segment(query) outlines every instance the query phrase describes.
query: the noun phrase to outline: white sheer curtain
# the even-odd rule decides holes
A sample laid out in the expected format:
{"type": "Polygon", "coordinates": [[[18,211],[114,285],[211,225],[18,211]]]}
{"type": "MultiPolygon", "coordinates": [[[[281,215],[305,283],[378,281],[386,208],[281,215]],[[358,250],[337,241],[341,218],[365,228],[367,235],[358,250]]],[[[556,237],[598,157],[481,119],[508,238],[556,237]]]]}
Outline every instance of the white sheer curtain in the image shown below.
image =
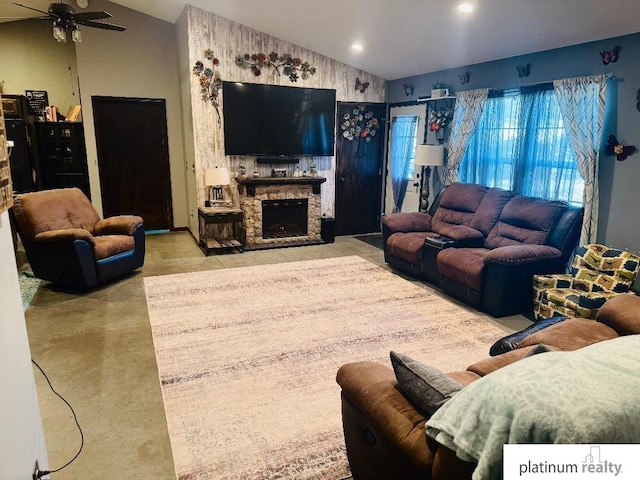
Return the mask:
{"type": "Polygon", "coordinates": [[[597,234],[598,210],[599,197],[598,178],[599,148],[601,143],[604,119],[607,76],[603,75],[590,76],[557,80],[553,82],[563,119],[565,131],[568,136],[575,151],[579,172],[583,179],[585,185],[583,197],[584,215],[580,244],[595,243],[597,234]]]}
{"type": "Polygon", "coordinates": [[[460,92],[456,95],[456,100],[450,134],[448,144],[448,153],[446,165],[443,171],[444,186],[458,181],[458,169],[470,140],[478,124],[488,97],[489,89],[477,89],[460,92]]]}

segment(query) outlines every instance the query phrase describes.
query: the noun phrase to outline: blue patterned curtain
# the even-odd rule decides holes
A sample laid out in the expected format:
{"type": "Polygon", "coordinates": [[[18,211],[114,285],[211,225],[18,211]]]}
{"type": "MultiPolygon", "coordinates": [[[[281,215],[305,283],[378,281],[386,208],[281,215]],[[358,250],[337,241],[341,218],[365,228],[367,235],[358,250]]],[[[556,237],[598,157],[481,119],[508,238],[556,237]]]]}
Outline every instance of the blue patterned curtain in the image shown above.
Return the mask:
{"type": "Polygon", "coordinates": [[[539,87],[512,91],[488,99],[481,120],[465,154],[459,170],[460,180],[513,190],[523,195],[563,200],[582,205],[584,183],[578,169],[575,153],[564,127],[562,114],[551,84],[539,87]]]}
{"type": "Polygon", "coordinates": [[[602,136],[605,113],[605,103],[607,88],[607,79],[606,74],[586,77],[574,78],[555,81],[554,86],[562,114],[566,131],[575,152],[579,172],[585,184],[583,196],[584,216],[580,242],[584,244],[596,242],[597,232],[599,193],[598,179],[599,147],[602,141],[602,136]]]}
{"type": "Polygon", "coordinates": [[[459,175],[458,171],[469,143],[476,133],[476,128],[482,117],[483,111],[487,100],[489,89],[477,89],[464,91],[457,93],[448,145],[448,151],[446,164],[443,170],[443,174],[444,184],[447,185],[459,181],[459,175]]]}
{"type": "Polygon", "coordinates": [[[412,165],[412,161],[415,157],[416,139],[418,116],[398,116],[392,118],[392,122],[390,136],[390,157],[392,188],[394,203],[393,212],[400,212],[404,199],[412,165]]]}

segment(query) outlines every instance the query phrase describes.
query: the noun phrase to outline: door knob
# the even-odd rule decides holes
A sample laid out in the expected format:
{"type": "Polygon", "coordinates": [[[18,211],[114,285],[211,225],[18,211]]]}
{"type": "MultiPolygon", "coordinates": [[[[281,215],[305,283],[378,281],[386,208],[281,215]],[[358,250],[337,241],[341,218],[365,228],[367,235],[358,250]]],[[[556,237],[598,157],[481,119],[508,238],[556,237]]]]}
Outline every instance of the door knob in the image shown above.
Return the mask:
{"type": "Polygon", "coordinates": [[[346,177],[341,177],[338,179],[342,182],[344,182],[346,179],[346,177]]]}

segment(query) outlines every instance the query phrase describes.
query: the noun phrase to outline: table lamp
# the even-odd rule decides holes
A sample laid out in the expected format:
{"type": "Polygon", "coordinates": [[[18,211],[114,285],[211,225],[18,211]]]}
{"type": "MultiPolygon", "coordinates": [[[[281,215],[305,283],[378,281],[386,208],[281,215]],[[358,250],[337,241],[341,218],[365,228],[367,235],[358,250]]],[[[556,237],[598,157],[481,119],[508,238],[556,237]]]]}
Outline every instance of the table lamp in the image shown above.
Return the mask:
{"type": "Polygon", "coordinates": [[[441,166],[444,165],[444,145],[429,145],[423,144],[417,146],[415,162],[415,168],[421,167],[420,184],[421,193],[420,198],[419,211],[424,212],[428,211],[429,182],[431,171],[431,167],[441,166]]]}
{"type": "Polygon", "coordinates": [[[210,196],[210,202],[212,205],[224,203],[224,197],[223,186],[230,184],[230,178],[228,169],[225,167],[217,167],[215,168],[210,168],[205,170],[205,185],[211,187],[210,196]]]}

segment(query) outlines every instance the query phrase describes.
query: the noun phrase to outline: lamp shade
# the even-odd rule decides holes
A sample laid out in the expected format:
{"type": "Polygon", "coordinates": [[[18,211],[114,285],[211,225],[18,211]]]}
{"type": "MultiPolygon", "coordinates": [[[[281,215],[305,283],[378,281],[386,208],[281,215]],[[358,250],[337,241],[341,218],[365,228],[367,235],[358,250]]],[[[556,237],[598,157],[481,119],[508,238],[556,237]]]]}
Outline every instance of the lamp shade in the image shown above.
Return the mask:
{"type": "Polygon", "coordinates": [[[218,168],[206,169],[205,174],[205,185],[210,186],[229,185],[230,181],[229,170],[225,167],[216,167],[218,168]]]}
{"type": "Polygon", "coordinates": [[[417,146],[415,162],[415,166],[442,166],[444,163],[444,145],[430,145],[422,144],[417,146]]]}

